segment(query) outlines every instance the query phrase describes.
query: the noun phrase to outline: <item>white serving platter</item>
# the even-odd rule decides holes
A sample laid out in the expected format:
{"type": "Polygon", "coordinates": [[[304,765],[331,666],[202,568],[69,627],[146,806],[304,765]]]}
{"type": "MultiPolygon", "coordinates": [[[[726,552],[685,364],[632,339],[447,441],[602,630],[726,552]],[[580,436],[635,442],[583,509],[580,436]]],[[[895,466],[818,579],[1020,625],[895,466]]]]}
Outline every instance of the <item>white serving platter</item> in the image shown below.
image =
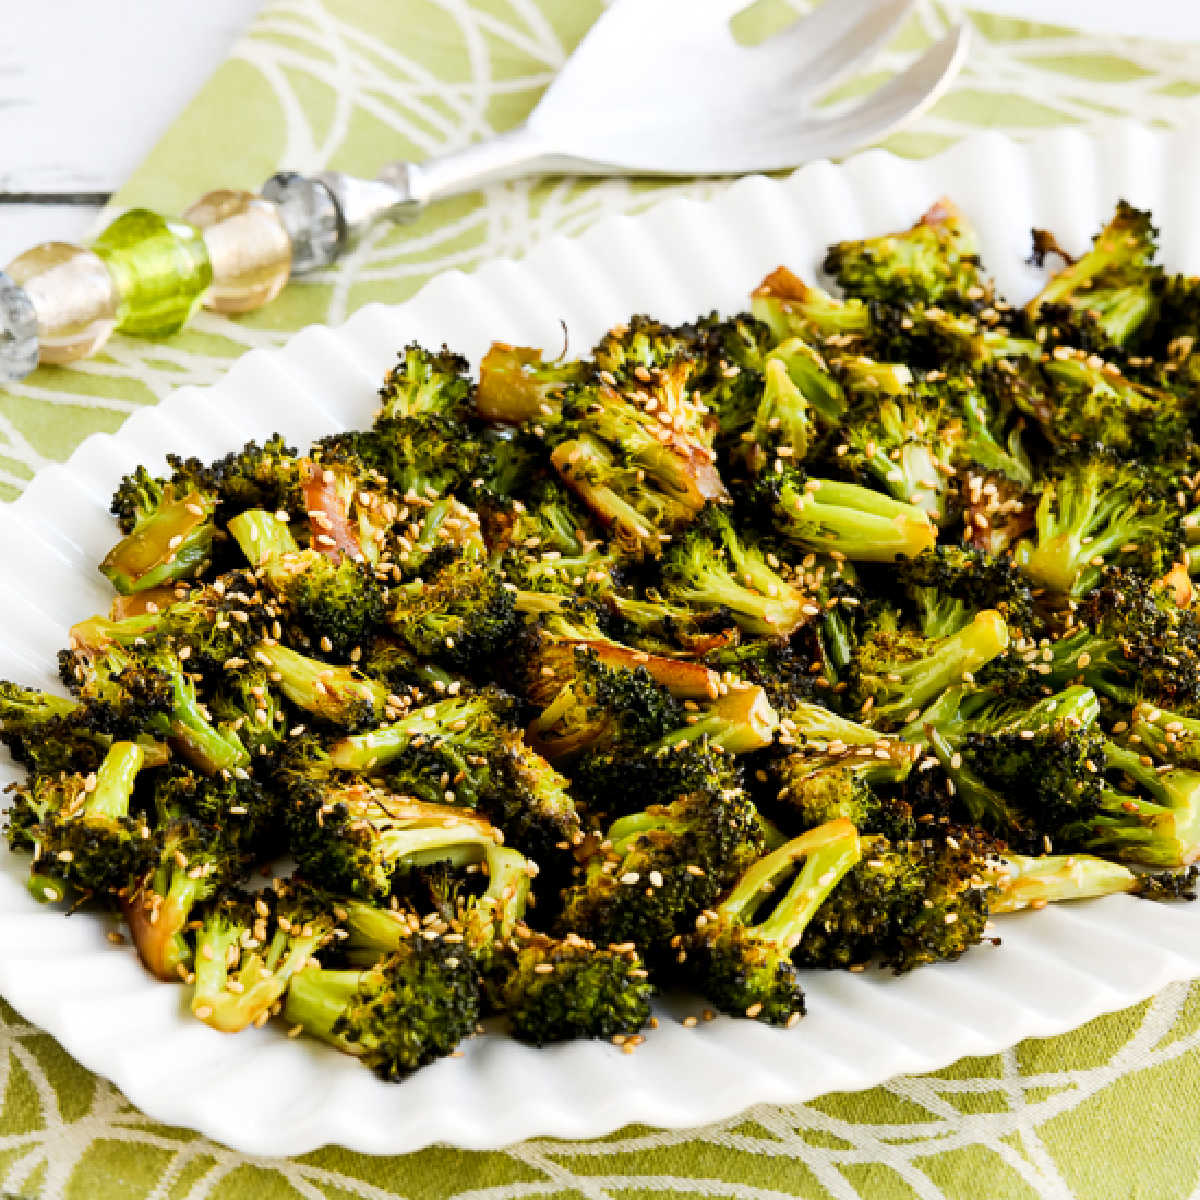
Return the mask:
{"type": "MultiPolygon", "coordinates": [[[[678,1018],[702,1006],[673,1000],[659,1005],[660,1025],[631,1056],[599,1042],[533,1050],[496,1033],[474,1038],[461,1058],[444,1060],[398,1085],[383,1084],[350,1059],[317,1044],[288,1040],[277,1027],[223,1036],[186,1015],[183,988],[153,983],[129,948],[110,944],[107,919],[38,906],[22,885],[27,861],[0,850],[0,993],[90,1069],[110,1079],[148,1116],[197,1130],[244,1153],[294,1155],[330,1142],[371,1153],[403,1153],[436,1142],[471,1148],[498,1147],[529,1136],[594,1137],[633,1122],[680,1128],[722,1118],[760,1102],[799,1102],[829,1091],[867,1088],[897,1074],[935,1070],[963,1056],[993,1053],[1025,1037],[1058,1034],[1102,1013],[1138,1002],[1172,981],[1200,976],[1200,904],[1167,906],[1116,897],[998,919],[1001,948],[979,947],[961,961],[895,978],[883,974],[808,973],[809,1016],[791,1031],[723,1018],[685,1029],[678,1018]]],[[[370,421],[379,380],[399,347],[412,339],[459,348],[476,362],[491,340],[558,348],[565,322],[574,351],[583,351],[611,324],[638,310],[679,321],[711,309],[738,311],[760,276],[780,263],[813,275],[827,242],[906,226],[942,193],[952,195],[979,229],[986,264],[1011,300],[1033,293],[1038,275],[1025,265],[1031,225],[1051,227],[1068,246],[1083,246],[1121,196],[1153,210],[1170,267],[1200,272],[1200,142],[1117,122],[1096,138],[1062,130],[1021,143],[986,133],[920,163],[872,150],[841,165],[813,163],[783,181],[744,178],[708,204],[672,199],[639,216],[607,218],[578,239],[551,239],[519,262],[493,262],[471,275],[448,271],[403,305],[365,307],[339,328],[311,327],[277,350],[250,352],[210,389],[185,388],[131,417],[116,435],[89,437],[66,464],[41,471],[18,501],[0,512],[0,677],[51,687],[56,653],[74,619],[106,609],[111,595],[94,567],[115,536],[106,506],[118,476],[141,461],[155,469],[171,448],[210,457],[279,429],[295,442],[370,421]]],[[[4,760],[0,786],[16,776],[4,760]]]]}

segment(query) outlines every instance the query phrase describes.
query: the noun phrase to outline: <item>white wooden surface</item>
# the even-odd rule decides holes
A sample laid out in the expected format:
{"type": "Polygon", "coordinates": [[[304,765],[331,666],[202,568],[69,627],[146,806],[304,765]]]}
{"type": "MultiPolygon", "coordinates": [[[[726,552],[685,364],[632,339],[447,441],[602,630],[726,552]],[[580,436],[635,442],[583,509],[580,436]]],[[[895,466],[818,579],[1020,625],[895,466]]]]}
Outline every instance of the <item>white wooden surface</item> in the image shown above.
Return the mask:
{"type": "MultiPolygon", "coordinates": [[[[111,192],[130,173],[214,69],[265,0],[43,0],[39,3],[3,0],[21,13],[17,22],[0,19],[7,35],[0,41],[0,194],[27,193],[111,192]]],[[[1200,41],[1200,4],[1193,0],[989,0],[967,0],[971,6],[1052,22],[1141,36],[1200,41]]],[[[95,221],[96,207],[0,203],[0,265],[38,240],[85,238],[95,221]]],[[[213,186],[221,182],[220,163],[213,163],[213,186]]]]}

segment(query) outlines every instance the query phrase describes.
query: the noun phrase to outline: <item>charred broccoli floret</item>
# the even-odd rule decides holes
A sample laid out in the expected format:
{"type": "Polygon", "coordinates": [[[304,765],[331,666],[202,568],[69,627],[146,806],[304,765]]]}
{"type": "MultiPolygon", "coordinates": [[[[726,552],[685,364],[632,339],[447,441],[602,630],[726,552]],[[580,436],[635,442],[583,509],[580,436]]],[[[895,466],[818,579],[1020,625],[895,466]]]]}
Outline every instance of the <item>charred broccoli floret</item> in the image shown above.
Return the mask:
{"type": "Polygon", "coordinates": [[[379,416],[384,419],[406,418],[429,413],[459,418],[469,410],[472,389],[468,373],[469,365],[466,359],[443,346],[439,352],[429,351],[413,341],[398,353],[399,362],[388,371],[379,393],[381,404],[379,416]]]}
{"type": "Polygon", "coordinates": [[[841,819],[816,828],[784,844],[750,866],[714,910],[687,940],[686,959],[695,987],[725,1013],[771,1023],[792,1026],[805,1012],[804,998],[792,957],[826,898],[861,857],[860,839],[853,825],[841,819]]]}
{"type": "Polygon", "coordinates": [[[1090,251],[1068,262],[1025,307],[1029,318],[1054,340],[1087,347],[1126,346],[1136,338],[1141,328],[1152,319],[1155,308],[1155,283],[1162,269],[1152,264],[1156,253],[1157,230],[1152,226],[1150,215],[1120,200],[1113,217],[1094,238],[1090,251]]]}
{"type": "Polygon", "coordinates": [[[328,646],[327,652],[343,656],[363,645],[384,622],[385,610],[381,589],[367,566],[348,557],[332,557],[313,549],[300,550],[286,522],[280,521],[275,513],[251,509],[228,522],[229,531],[253,566],[263,569],[266,580],[306,633],[315,641],[328,646]]]}
{"type": "Polygon", "coordinates": [[[264,1023],[282,1000],[293,978],[308,967],[314,956],[334,935],[335,921],[321,895],[302,886],[278,882],[274,888],[253,894],[231,889],[210,907],[195,937],[193,988],[190,1005],[193,1015],[221,1032],[237,1032],[250,1026],[264,1023]]]}
{"type": "Polygon", "coordinates": [[[480,1016],[479,988],[473,964],[460,945],[441,937],[411,935],[406,937],[395,951],[366,970],[307,968],[290,976],[283,1012],[283,1021],[356,1057],[384,1080],[399,1080],[420,1067],[450,1054],[463,1040],[473,1035],[480,1016]]]}
{"type": "Polygon", "coordinates": [[[581,932],[601,944],[634,943],[650,961],[670,962],[679,938],[693,926],[696,918],[762,853],[765,832],[754,805],[740,788],[716,792],[702,791],[619,818],[608,829],[603,842],[587,863],[584,880],[567,891],[560,923],[564,931],[581,932]]]}
{"type": "Polygon", "coordinates": [[[851,296],[902,304],[912,302],[955,309],[979,309],[992,301],[993,289],[990,280],[981,272],[976,235],[956,206],[943,197],[908,230],[883,236],[837,243],[829,248],[822,268],[851,296]]]}

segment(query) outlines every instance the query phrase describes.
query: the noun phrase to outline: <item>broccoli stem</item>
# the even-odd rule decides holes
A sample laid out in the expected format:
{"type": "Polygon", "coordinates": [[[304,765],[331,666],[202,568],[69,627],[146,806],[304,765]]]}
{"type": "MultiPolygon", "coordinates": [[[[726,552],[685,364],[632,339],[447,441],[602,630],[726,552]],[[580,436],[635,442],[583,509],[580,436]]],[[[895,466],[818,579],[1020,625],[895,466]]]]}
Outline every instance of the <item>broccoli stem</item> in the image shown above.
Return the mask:
{"type": "Polygon", "coordinates": [[[269,567],[272,561],[287,555],[299,553],[299,548],[286,521],[281,521],[276,514],[259,509],[251,509],[233,518],[228,522],[227,529],[253,567],[269,567]]]}
{"type": "Polygon", "coordinates": [[[985,873],[986,880],[998,890],[989,900],[989,911],[993,913],[1013,912],[1030,907],[1039,908],[1048,903],[1089,898],[1134,891],[1139,887],[1139,877],[1123,865],[1088,855],[1050,855],[1038,856],[1006,855],[985,873]]]}
{"type": "Polygon", "coordinates": [[[210,558],[214,528],[212,517],[214,506],[213,499],[194,490],[180,499],[165,503],[108,552],[99,568],[120,593],[131,594],[195,575],[210,558]]]}
{"type": "Polygon", "coordinates": [[[934,642],[929,653],[911,661],[890,663],[885,691],[874,709],[877,718],[902,722],[915,710],[919,710],[948,689],[959,684],[1004,651],[1009,643],[1008,627],[998,612],[985,610],[976,614],[972,622],[956,633],[934,642]]]}
{"type": "Polygon", "coordinates": [[[117,742],[112,745],[96,773],[95,787],[84,795],[83,811],[86,816],[113,819],[127,817],[137,774],[145,764],[145,752],[139,744],[132,742],[117,742]]]}
{"type": "Polygon", "coordinates": [[[353,668],[333,665],[307,657],[282,644],[263,642],[254,647],[253,657],[278,676],[278,684],[287,699],[301,709],[335,722],[352,725],[361,724],[363,717],[378,719],[387,706],[389,690],[385,685],[359,676],[353,668]]]}
{"type": "Polygon", "coordinates": [[[433,739],[464,731],[477,716],[479,706],[470,698],[449,698],[411,713],[396,721],[367,732],[347,736],[333,744],[329,752],[332,765],[337,768],[369,773],[384,766],[405,754],[413,745],[415,739],[433,739]]]}
{"type": "Polygon", "coordinates": [[[857,831],[849,821],[840,819],[822,825],[792,840],[761,858],[743,875],[730,893],[716,908],[719,913],[754,929],[759,936],[788,948],[798,946],[804,930],[826,898],[842,878],[860,859],[862,851],[857,831]],[[774,903],[768,916],[756,926],[751,925],[756,911],[799,861],[804,864],[782,899],[774,903]]]}
{"type": "Polygon", "coordinates": [[[646,750],[651,753],[703,740],[732,754],[746,754],[770,746],[779,727],[779,716],[771,705],[763,688],[756,685],[732,684],[726,693],[714,701],[700,705],[695,713],[690,714],[688,723],[651,744],[646,750]]]}
{"type": "Polygon", "coordinates": [[[780,533],[808,550],[840,553],[852,561],[892,562],[901,557],[915,557],[935,544],[937,535],[936,527],[923,509],[860,485],[810,478],[801,491],[789,482],[781,488],[777,511],[781,521],[780,533]]]}
{"type": "Polygon", "coordinates": [[[213,726],[201,708],[193,686],[185,677],[181,669],[174,669],[171,673],[173,701],[169,732],[172,739],[180,744],[186,757],[207,774],[212,774],[246,767],[250,761],[250,755],[232,730],[224,732],[213,726]]]}
{"type": "Polygon", "coordinates": [[[766,362],[769,372],[771,363],[778,361],[784,366],[792,382],[821,419],[828,424],[836,424],[844,415],[846,403],[842,387],[830,373],[819,353],[800,338],[788,338],[775,347],[767,356],[766,362]]]}
{"type": "Polygon", "coordinates": [[[367,971],[310,967],[296,973],[289,982],[283,1014],[284,1023],[292,1027],[300,1025],[305,1032],[344,1051],[352,1049],[345,1038],[334,1033],[334,1027],[361,986],[367,971]]]}

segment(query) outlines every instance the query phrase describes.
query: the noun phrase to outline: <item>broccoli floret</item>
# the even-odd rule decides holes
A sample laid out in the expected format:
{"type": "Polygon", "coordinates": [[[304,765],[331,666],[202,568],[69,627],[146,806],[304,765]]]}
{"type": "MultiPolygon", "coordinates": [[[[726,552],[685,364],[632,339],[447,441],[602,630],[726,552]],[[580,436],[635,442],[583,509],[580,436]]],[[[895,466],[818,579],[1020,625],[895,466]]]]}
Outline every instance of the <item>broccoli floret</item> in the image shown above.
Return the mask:
{"type": "MultiPolygon", "coordinates": [[[[122,888],[141,875],[152,849],[146,820],[130,810],[134,786],[145,759],[141,746],[131,742],[114,742],[94,776],[67,776],[54,786],[57,803],[46,804],[46,811],[36,826],[28,831],[36,843],[33,869],[37,874],[58,877],[86,894],[104,894],[122,888]]],[[[45,803],[48,798],[44,791],[33,802],[45,803]]]]}
{"type": "Polygon", "coordinates": [[[891,562],[903,557],[914,557],[936,543],[936,528],[922,508],[896,500],[861,485],[807,477],[802,471],[793,468],[761,477],[746,498],[747,510],[756,513],[759,521],[775,524],[778,535],[808,551],[839,554],[852,561],[891,562]]]}
{"type": "Polygon", "coordinates": [[[803,461],[815,437],[814,419],[806,396],[793,380],[785,362],[781,358],[770,357],[764,361],[764,382],[761,398],[749,424],[741,436],[742,444],[740,456],[751,472],[759,473],[778,460],[803,461]]]}
{"type": "Polygon", "coordinates": [[[521,591],[603,597],[613,590],[618,570],[618,557],[593,534],[587,514],[581,512],[564,486],[552,479],[539,480],[524,499],[513,502],[505,513],[496,515],[489,540],[492,561],[507,582],[521,591]]]}
{"type": "Polygon", "coordinates": [[[128,720],[112,705],[101,700],[81,702],[0,680],[0,742],[7,747],[14,760],[27,766],[36,774],[83,773],[97,769],[116,736],[140,741],[147,756],[147,765],[154,765],[166,755],[166,748],[146,736],[136,737],[139,719],[128,720]]]}
{"type": "Polygon", "coordinates": [[[1121,199],[1111,220],[1095,237],[1090,251],[1068,262],[1027,305],[1026,312],[1045,338],[1087,347],[1126,346],[1136,338],[1140,329],[1154,318],[1155,306],[1155,284],[1162,271],[1155,264],[1157,234],[1148,212],[1140,211],[1121,199]]]}
{"type": "Polygon", "coordinates": [[[647,796],[659,797],[664,804],[701,791],[716,794],[739,789],[742,782],[737,760],[705,741],[687,743],[676,750],[674,746],[651,751],[639,746],[626,746],[585,755],[572,765],[571,785],[578,802],[592,818],[602,815],[610,819],[638,810],[647,796]]]}
{"type": "Polygon", "coordinates": [[[1100,586],[1085,594],[1074,615],[1076,623],[1064,636],[1035,653],[1029,652],[1037,680],[1050,687],[1061,687],[1079,679],[1103,697],[1125,707],[1143,699],[1191,714],[1200,706],[1200,623],[1191,607],[1180,607],[1168,587],[1152,584],[1128,572],[1110,569],[1104,571],[1100,586]]]}
{"type": "Polygon", "coordinates": [[[982,610],[961,630],[940,638],[927,638],[916,632],[879,625],[857,645],[851,667],[849,697],[872,722],[886,728],[909,722],[941,692],[971,676],[1008,647],[1009,635],[1004,619],[995,610],[982,610]]]}
{"type": "Polygon", "coordinates": [[[254,762],[277,755],[284,743],[289,714],[276,685],[260,662],[235,671],[231,669],[208,696],[208,708],[219,728],[235,734],[254,762]]]}
{"type": "Polygon", "coordinates": [[[1096,452],[1070,456],[1058,462],[1042,487],[1032,536],[1017,545],[1014,558],[1024,572],[1038,585],[1057,595],[1076,598],[1095,587],[1106,564],[1128,566],[1153,579],[1164,573],[1181,553],[1180,510],[1174,498],[1157,489],[1149,475],[1135,464],[1121,461],[1107,454],[1096,452]]]}
{"type": "Polygon", "coordinates": [[[792,1026],[805,1012],[804,997],[792,957],[825,899],[861,857],[860,838],[849,821],[834,821],[801,835],[759,859],[742,874],[733,887],[686,942],[686,961],[695,987],[726,1014],[792,1026]]]}
{"type": "Polygon", "coordinates": [[[582,933],[601,944],[634,943],[647,960],[661,962],[673,959],[678,938],[693,927],[696,919],[762,852],[766,833],[754,805],[741,789],[693,792],[674,801],[619,818],[608,829],[603,843],[587,862],[584,880],[567,891],[560,923],[563,931],[582,933]]]}
{"type": "Polygon", "coordinates": [[[573,393],[563,405],[561,422],[553,428],[551,462],[566,484],[582,499],[624,554],[637,558],[656,555],[664,542],[693,519],[708,502],[729,499],[705,433],[695,433],[687,428],[706,429],[693,400],[674,394],[666,405],[660,400],[652,413],[604,384],[573,393]],[[666,425],[657,417],[660,412],[677,414],[677,421],[666,425]]]}
{"type": "Polygon", "coordinates": [[[1045,698],[1028,707],[1001,703],[991,714],[986,710],[969,713],[962,725],[928,723],[925,730],[931,747],[954,786],[955,802],[972,823],[992,831],[1016,849],[1033,853],[1048,849],[1060,840],[1077,845],[1072,829],[1096,813],[1103,787],[1104,738],[1094,726],[1100,710],[1094,693],[1088,688],[1075,686],[1045,698]]]}
{"type": "Polygon", "coordinates": [[[86,701],[101,701],[111,705],[129,721],[139,721],[139,727],[155,738],[167,739],[175,750],[208,774],[247,766],[250,756],[234,730],[216,727],[198,698],[196,686],[178,655],[156,639],[141,647],[127,650],[113,643],[101,651],[84,646],[60,653],[60,672],[64,681],[86,701]]]}
{"type": "Polygon", "coordinates": [[[493,689],[465,695],[453,695],[409,711],[375,729],[345,737],[331,745],[329,756],[333,768],[350,771],[404,773],[406,787],[415,795],[428,795],[428,785],[418,781],[424,774],[433,782],[437,799],[441,799],[454,779],[458,803],[474,803],[482,790],[474,780],[490,756],[499,751],[510,728],[511,698],[493,689]]]}
{"type": "Polygon", "coordinates": [[[841,458],[842,466],[856,478],[879,487],[898,500],[923,510],[931,520],[941,525],[948,524],[955,511],[954,464],[959,426],[937,397],[908,397],[875,399],[852,415],[843,444],[848,448],[841,458]]]}
{"type": "Polygon", "coordinates": [[[862,838],[860,858],[831,890],[807,925],[795,957],[802,966],[853,967],[875,961],[899,974],[930,962],[953,960],[982,939],[988,915],[988,890],[983,874],[993,845],[969,830],[959,829],[935,839],[894,841],[882,836],[862,838]]]}
{"type": "Polygon", "coordinates": [[[132,882],[120,904],[142,964],[161,981],[174,982],[186,976],[192,964],[192,952],[186,931],[197,907],[244,877],[250,864],[237,838],[189,817],[176,818],[155,831],[153,840],[155,864],[142,879],[132,882]]]}
{"type": "Polygon", "coordinates": [[[419,655],[442,661],[452,668],[477,670],[513,640],[518,622],[512,590],[486,564],[463,556],[446,563],[429,581],[417,580],[390,590],[387,621],[395,634],[419,655]]]}
{"type": "Polygon", "coordinates": [[[461,866],[482,860],[486,846],[495,840],[496,832],[488,822],[465,808],[421,802],[360,783],[341,784],[303,774],[290,794],[287,815],[289,844],[302,875],[337,893],[377,900],[387,899],[398,875],[411,868],[445,860],[461,866]]]}
{"type": "Polygon", "coordinates": [[[114,500],[114,511],[119,511],[126,536],[106,554],[99,568],[120,594],[137,593],[179,580],[191,578],[201,573],[211,560],[213,542],[215,498],[210,491],[153,480],[141,466],[123,484],[114,500]]]}
{"type": "Polygon", "coordinates": [[[634,1035],[648,1022],[653,988],[639,956],[632,949],[601,948],[575,935],[561,940],[533,934],[522,940],[503,988],[502,1001],[513,1037],[538,1046],[580,1038],[608,1038],[634,1035]]]}
{"type": "Polygon", "coordinates": [[[335,923],[322,896],[304,887],[277,882],[275,887],[252,895],[232,888],[210,907],[195,937],[194,984],[190,1005],[193,1015],[221,1032],[234,1032],[265,1022],[297,973],[306,970],[315,953],[333,938],[335,923]]]}
{"type": "Polygon", "coordinates": [[[283,852],[281,797],[246,771],[244,778],[236,774],[209,776],[199,774],[180,764],[174,762],[154,774],[153,804],[157,828],[165,828],[174,822],[186,819],[205,830],[218,832],[222,843],[236,855],[250,862],[263,862],[283,852]]]}
{"type": "Polygon", "coordinates": [[[479,383],[474,397],[477,414],[485,419],[517,425],[527,422],[539,423],[557,418],[565,394],[591,379],[591,365],[577,360],[555,361],[543,360],[539,349],[494,343],[480,362],[479,383]]]}
{"type": "Polygon", "coordinates": [[[702,519],[665,552],[662,567],[667,600],[698,609],[726,609],[741,628],[753,636],[785,639],[815,612],[815,606],[799,587],[768,559],[768,554],[753,542],[740,535],[723,509],[709,508],[702,519]]]}
{"type": "Polygon", "coordinates": [[[529,727],[530,744],[553,762],[573,758],[588,750],[601,750],[618,745],[645,745],[656,741],[683,724],[683,709],[666,688],[656,683],[644,666],[632,670],[603,664],[596,648],[565,644],[552,667],[545,649],[539,657],[543,664],[542,671],[555,671],[554,676],[531,677],[531,682],[543,685],[548,681],[557,686],[541,687],[530,698],[542,708],[529,727]]]}
{"type": "Polygon", "coordinates": [[[895,569],[897,582],[908,590],[914,602],[923,633],[929,637],[945,636],[962,629],[979,609],[991,609],[1000,613],[1011,632],[1034,636],[1041,632],[1031,588],[1027,580],[1008,555],[993,555],[975,548],[951,544],[939,544],[925,554],[899,562],[895,569]]]}
{"type": "Polygon", "coordinates": [[[291,976],[283,1012],[283,1021],[356,1057],[385,1081],[398,1081],[420,1067],[451,1054],[460,1042],[474,1034],[480,1015],[479,988],[471,961],[458,945],[439,937],[428,938],[412,935],[395,952],[364,971],[310,967],[291,976]]]}
{"type": "Polygon", "coordinates": [[[1155,460],[1175,455],[1189,438],[1189,421],[1193,407],[1188,396],[1126,377],[1111,364],[1085,352],[1061,349],[1046,361],[1042,369],[1048,384],[1038,407],[1048,439],[1055,444],[1095,443],[1123,455],[1136,455],[1155,460]]]}
{"type": "Polygon", "coordinates": [[[751,294],[751,310],[754,317],[766,324],[777,344],[793,336],[818,346],[832,337],[841,348],[867,336],[872,329],[868,306],[859,299],[837,300],[817,286],[806,283],[787,268],[781,266],[767,275],[751,294]]]}
{"type": "Polygon", "coordinates": [[[981,271],[976,234],[956,206],[943,197],[907,231],[862,240],[841,242],[829,247],[823,267],[850,296],[899,304],[911,303],[936,304],[952,309],[978,310],[990,304],[994,295],[991,282],[981,271]]]}
{"type": "Polygon", "coordinates": [[[361,647],[384,622],[385,608],[382,592],[370,569],[346,557],[336,561],[313,549],[300,550],[287,525],[273,513],[251,509],[228,522],[229,531],[253,565],[262,569],[268,582],[306,632],[332,654],[346,657],[354,648],[361,647]]]}
{"type": "Polygon", "coordinates": [[[388,371],[379,393],[381,402],[379,416],[385,420],[410,417],[428,413],[458,417],[469,411],[471,398],[468,360],[444,347],[438,352],[429,351],[413,341],[398,353],[399,362],[388,371]]]}
{"type": "Polygon", "coordinates": [[[1115,785],[1104,788],[1099,812],[1076,832],[1082,847],[1103,856],[1161,868],[1183,867],[1200,858],[1200,771],[1175,765],[1153,766],[1138,751],[1107,741],[1102,751],[1106,772],[1117,777],[1115,785]]]}
{"type": "Polygon", "coordinates": [[[231,572],[180,594],[173,593],[168,604],[153,604],[143,612],[114,620],[96,615],[72,626],[71,635],[78,644],[100,648],[109,642],[136,649],[154,637],[179,651],[186,647],[190,668],[217,680],[247,656],[257,641],[271,633],[276,616],[274,605],[264,598],[257,582],[251,572],[231,572]]]}

